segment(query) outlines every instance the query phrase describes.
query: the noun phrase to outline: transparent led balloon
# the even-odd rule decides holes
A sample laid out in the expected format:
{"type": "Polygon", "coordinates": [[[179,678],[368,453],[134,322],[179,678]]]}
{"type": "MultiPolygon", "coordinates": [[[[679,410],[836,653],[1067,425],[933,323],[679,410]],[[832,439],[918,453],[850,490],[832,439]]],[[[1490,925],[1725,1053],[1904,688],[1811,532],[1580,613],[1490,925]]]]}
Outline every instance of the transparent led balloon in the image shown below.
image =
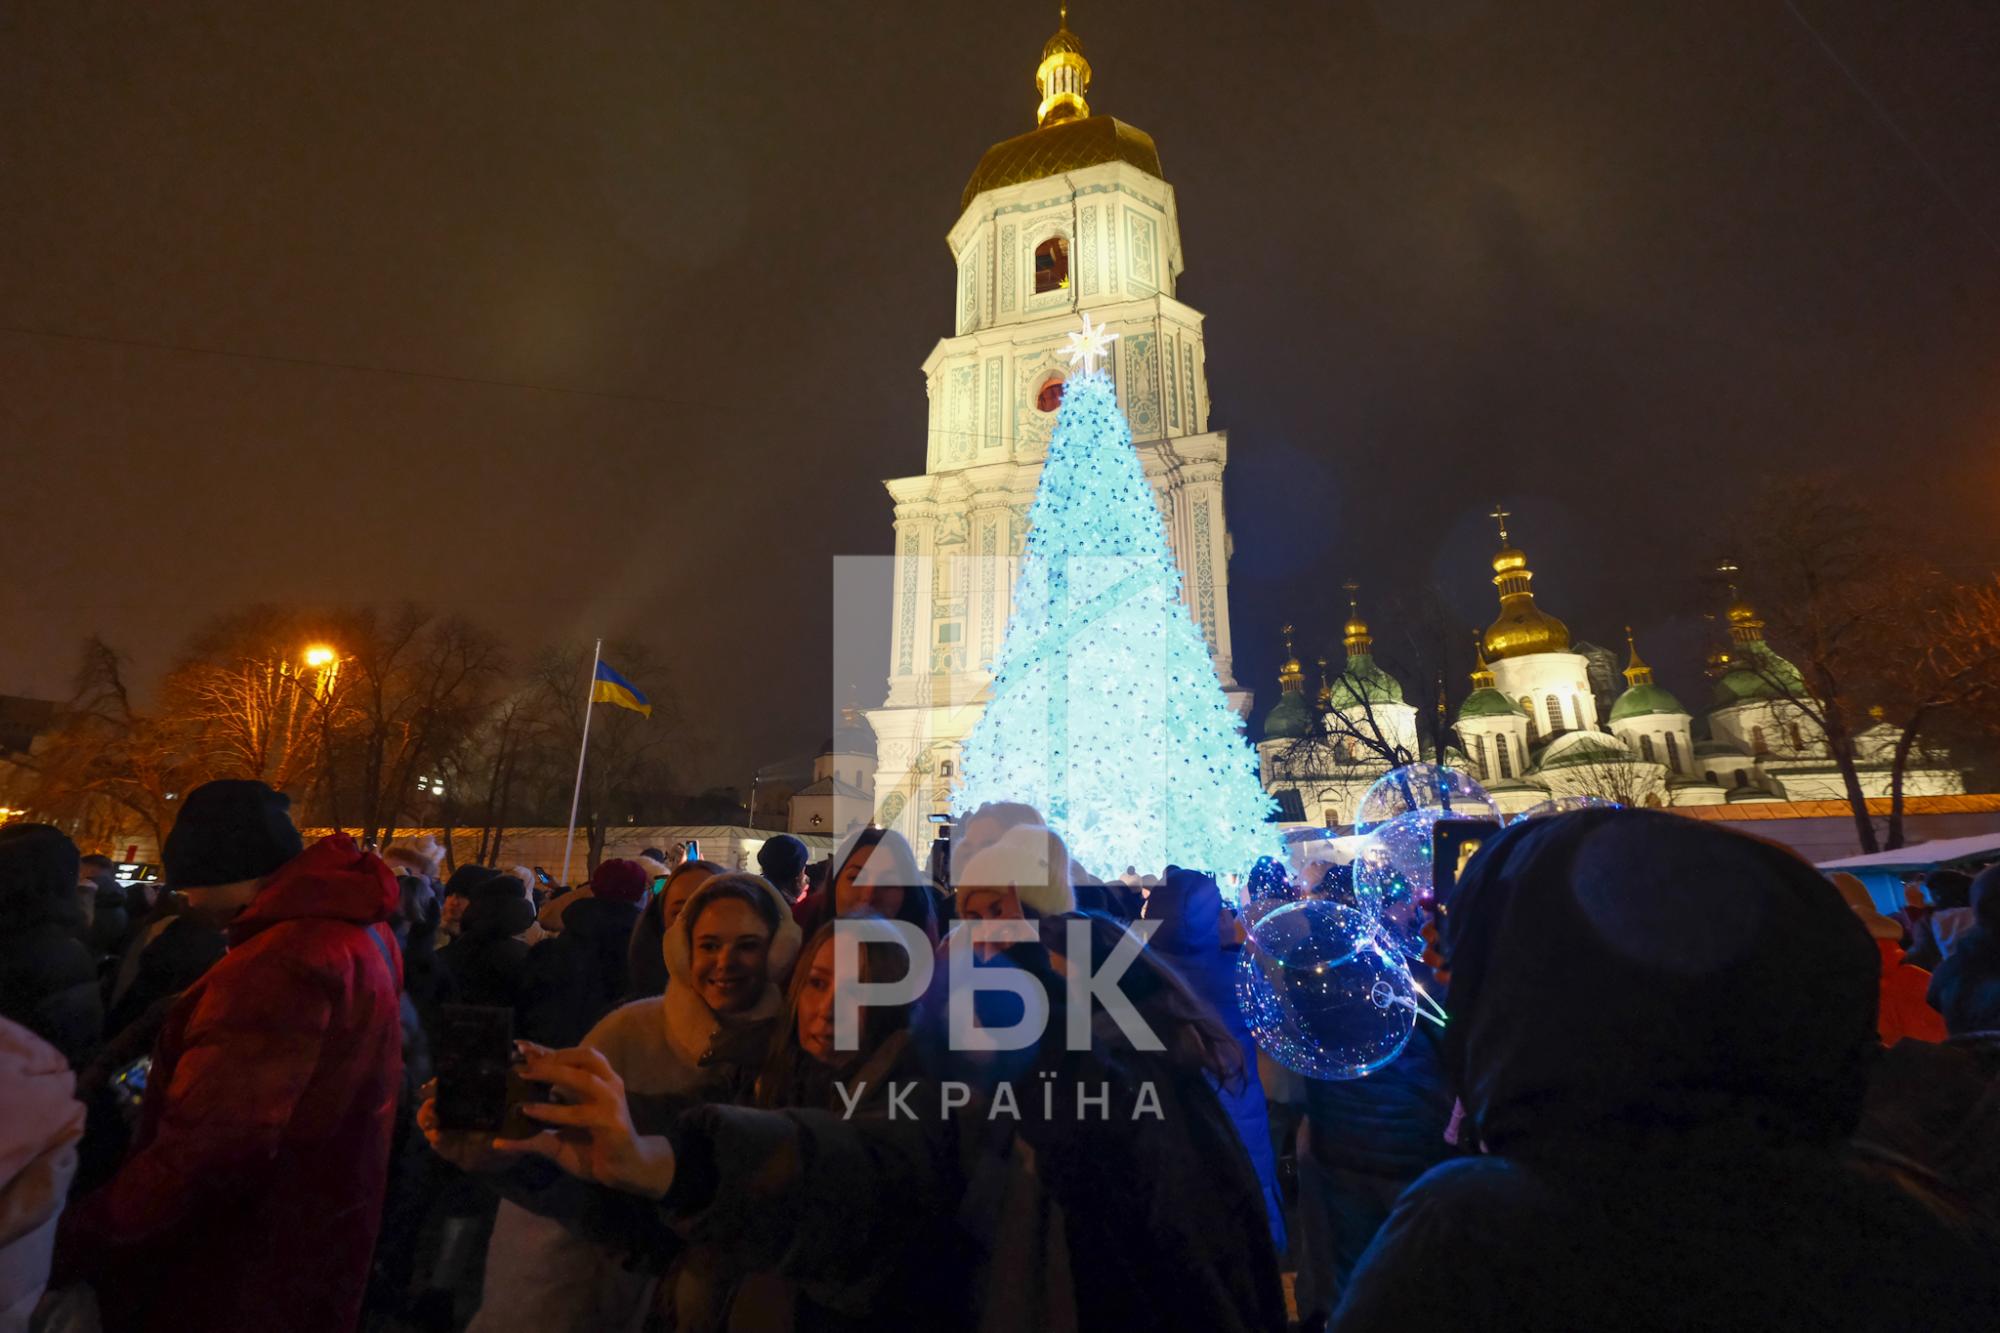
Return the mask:
{"type": "Polygon", "coordinates": [[[1412,978],[1408,965],[1365,912],[1330,902],[1307,899],[1272,910],[1250,929],[1237,971],[1238,1002],[1259,1047],[1286,1068],[1315,1079],[1349,1079],[1364,1075],[1394,1060],[1409,1040],[1418,1014],[1441,1020],[1435,1005],[1412,978]]]}
{"type": "Polygon", "coordinates": [[[1578,810],[1623,808],[1619,802],[1598,795],[1580,794],[1552,798],[1539,803],[1516,815],[1511,822],[1520,823],[1578,810]]]}
{"type": "Polygon", "coordinates": [[[1433,809],[1453,817],[1499,819],[1498,807],[1477,780],[1460,770],[1422,762],[1395,768],[1372,784],[1357,807],[1354,828],[1357,833],[1370,833],[1398,815],[1415,810],[1433,809]]]}
{"type": "Polygon", "coordinates": [[[1397,946],[1416,956],[1422,952],[1420,911],[1433,895],[1433,829],[1440,819],[1460,817],[1457,811],[1429,808],[1405,811],[1375,829],[1352,863],[1356,902],[1382,923],[1397,946]]]}

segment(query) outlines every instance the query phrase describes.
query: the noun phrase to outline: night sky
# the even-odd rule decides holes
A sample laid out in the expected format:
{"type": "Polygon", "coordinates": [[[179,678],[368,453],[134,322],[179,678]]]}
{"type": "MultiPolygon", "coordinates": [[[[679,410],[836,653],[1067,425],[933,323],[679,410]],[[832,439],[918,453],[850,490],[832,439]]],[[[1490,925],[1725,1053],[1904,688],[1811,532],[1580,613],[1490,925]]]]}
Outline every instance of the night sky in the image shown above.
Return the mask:
{"type": "MultiPolygon", "coordinates": [[[[1032,72],[1056,5],[477,2],[140,5],[75,0],[0,10],[0,466],[9,541],[0,590],[0,692],[62,695],[83,634],[100,631],[157,674],[196,620],[244,602],[428,601],[488,622],[524,657],[549,638],[641,634],[669,644],[677,692],[702,713],[690,777],[742,783],[750,765],[808,751],[827,733],[830,557],[890,550],[890,506],[879,479],[922,471],[926,409],[919,363],[951,324],[954,277],[944,237],[983,148],[1032,127],[1032,72]]],[[[1213,423],[1231,436],[1232,601],[1240,675],[1272,700],[1278,623],[1292,616],[1314,649],[1337,637],[1340,581],[1358,577],[1378,599],[1436,580],[1467,628],[1491,618],[1489,507],[1507,502],[1544,606],[1599,643],[1635,622],[1667,686],[1698,699],[1703,568],[1728,541],[1733,504],[1768,476],[1856,468],[1881,497],[1883,519],[1969,563],[1993,560],[2000,435],[2000,6],[1981,0],[1796,0],[1859,87],[1779,0],[1636,5],[1589,0],[1342,0],[1316,5],[1079,0],[1071,19],[1095,70],[1090,103],[1153,133],[1178,198],[1187,268],[1178,295],[1206,314],[1213,423]]]]}

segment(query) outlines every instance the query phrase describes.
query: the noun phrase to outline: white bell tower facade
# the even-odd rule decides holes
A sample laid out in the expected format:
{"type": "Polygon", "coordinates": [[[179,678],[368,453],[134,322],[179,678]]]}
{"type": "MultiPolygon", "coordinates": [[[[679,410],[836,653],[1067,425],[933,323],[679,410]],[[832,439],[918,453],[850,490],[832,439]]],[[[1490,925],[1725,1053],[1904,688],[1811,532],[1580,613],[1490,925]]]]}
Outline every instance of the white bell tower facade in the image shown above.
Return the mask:
{"type": "Polygon", "coordinates": [[[961,214],[947,237],[955,263],[953,332],[922,363],[929,405],[925,472],[885,483],[895,505],[894,577],[887,697],[868,717],[877,739],[876,821],[903,832],[920,852],[929,843],[928,815],[944,812],[960,770],[959,745],[981,713],[1009,614],[1013,582],[1068,366],[1057,354],[1085,311],[1117,334],[1108,367],[1167,527],[1191,615],[1205,637],[1221,681],[1242,714],[1250,699],[1233,678],[1227,579],[1230,539],[1222,499],[1227,437],[1211,429],[1202,314],[1174,297],[1183,262],[1175,197],[1149,135],[1088,108],[1089,66],[1066,23],[1045,46],[1037,77],[1039,127],[989,148],[967,186],[961,214]]]}

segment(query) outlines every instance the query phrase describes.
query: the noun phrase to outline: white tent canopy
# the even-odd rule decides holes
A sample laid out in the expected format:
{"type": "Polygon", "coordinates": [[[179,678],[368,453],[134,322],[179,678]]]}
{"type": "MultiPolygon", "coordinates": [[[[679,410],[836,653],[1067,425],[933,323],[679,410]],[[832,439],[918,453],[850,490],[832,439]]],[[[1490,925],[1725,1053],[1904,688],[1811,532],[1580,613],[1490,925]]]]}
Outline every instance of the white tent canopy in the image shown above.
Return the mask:
{"type": "Polygon", "coordinates": [[[1943,867],[1956,867],[2000,860],[2000,832],[1973,836],[1934,840],[1892,850],[1821,862],[1817,867],[1824,871],[1873,872],[1889,874],[1927,871],[1943,867]]]}

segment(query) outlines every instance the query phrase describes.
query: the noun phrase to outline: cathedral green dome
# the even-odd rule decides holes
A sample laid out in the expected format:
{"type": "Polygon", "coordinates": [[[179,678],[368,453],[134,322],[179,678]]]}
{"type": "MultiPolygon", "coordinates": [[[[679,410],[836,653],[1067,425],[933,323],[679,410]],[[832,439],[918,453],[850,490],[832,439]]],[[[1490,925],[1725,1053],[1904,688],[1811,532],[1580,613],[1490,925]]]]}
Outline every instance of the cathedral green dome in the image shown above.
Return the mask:
{"type": "Polygon", "coordinates": [[[1459,711],[1459,719],[1515,716],[1520,717],[1527,716],[1516,702],[1508,698],[1496,688],[1489,686],[1474,690],[1463,702],[1459,711]]]}
{"type": "Polygon", "coordinates": [[[1800,696],[1805,693],[1804,682],[1797,668],[1758,639],[1745,645],[1729,659],[1740,664],[1724,673],[1716,682],[1713,692],[1713,703],[1717,709],[1752,702],[1764,702],[1800,696]]]}
{"type": "Polygon", "coordinates": [[[1672,714],[1687,715],[1687,711],[1671,693],[1662,687],[1649,682],[1632,686],[1619,695],[1610,711],[1610,722],[1616,722],[1650,714],[1672,714]]]}
{"type": "Polygon", "coordinates": [[[1295,739],[1304,737],[1311,731],[1313,715],[1302,694],[1295,690],[1287,689],[1265,720],[1263,734],[1266,739],[1295,739]]]}
{"type": "Polygon", "coordinates": [[[1329,682],[1326,703],[1333,711],[1344,711],[1369,705],[1406,703],[1401,686],[1366,653],[1350,653],[1345,670],[1339,677],[1329,682]]]}

